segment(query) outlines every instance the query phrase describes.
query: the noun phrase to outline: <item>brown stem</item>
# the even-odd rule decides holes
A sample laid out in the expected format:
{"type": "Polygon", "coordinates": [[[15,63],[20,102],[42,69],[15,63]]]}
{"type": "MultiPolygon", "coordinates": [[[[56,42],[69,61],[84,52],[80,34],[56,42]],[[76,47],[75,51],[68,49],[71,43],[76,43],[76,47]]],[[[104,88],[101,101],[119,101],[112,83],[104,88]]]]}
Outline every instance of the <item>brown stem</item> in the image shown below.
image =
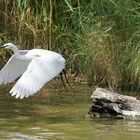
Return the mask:
{"type": "Polygon", "coordinates": [[[50,7],[49,20],[49,38],[48,49],[51,50],[52,50],[52,0],[50,0],[50,7]]]}

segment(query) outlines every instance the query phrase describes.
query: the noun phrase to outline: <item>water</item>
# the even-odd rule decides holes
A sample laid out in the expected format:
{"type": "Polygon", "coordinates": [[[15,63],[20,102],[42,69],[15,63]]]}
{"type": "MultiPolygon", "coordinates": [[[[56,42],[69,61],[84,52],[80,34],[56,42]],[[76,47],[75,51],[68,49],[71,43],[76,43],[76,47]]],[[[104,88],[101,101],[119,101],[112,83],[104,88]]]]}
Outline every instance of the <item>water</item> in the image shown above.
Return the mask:
{"type": "Polygon", "coordinates": [[[37,94],[29,98],[22,100],[17,100],[10,96],[9,96],[8,92],[12,85],[6,86],[1,86],[0,103],[0,140],[119,140],[125,140],[123,139],[132,140],[140,140],[140,121],[136,120],[128,120],[106,119],[99,119],[91,120],[86,118],[86,115],[89,109],[90,105],[90,96],[92,93],[92,89],[84,85],[78,85],[73,88],[73,90],[65,89],[59,85],[55,84],[48,85],[37,94]]]}

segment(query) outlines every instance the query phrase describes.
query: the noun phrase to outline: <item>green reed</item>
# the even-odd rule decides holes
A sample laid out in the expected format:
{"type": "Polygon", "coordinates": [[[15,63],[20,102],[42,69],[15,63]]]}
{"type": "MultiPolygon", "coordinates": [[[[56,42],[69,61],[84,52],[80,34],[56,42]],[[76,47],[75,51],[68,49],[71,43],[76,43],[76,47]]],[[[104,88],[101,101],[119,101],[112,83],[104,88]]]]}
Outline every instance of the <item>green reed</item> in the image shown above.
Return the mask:
{"type": "MultiPolygon", "coordinates": [[[[12,42],[18,45],[23,49],[42,48],[54,50],[63,54],[67,60],[67,69],[76,75],[84,75],[90,83],[100,86],[108,86],[113,89],[139,89],[140,65],[139,57],[140,49],[139,51],[140,37],[140,2],[137,0],[117,0],[119,1],[113,0],[65,0],[60,1],[54,0],[30,0],[32,1],[24,0],[1,0],[0,5],[0,43],[2,44],[6,42],[12,42]]],[[[7,52],[3,51],[2,54],[5,56],[7,52]]]]}

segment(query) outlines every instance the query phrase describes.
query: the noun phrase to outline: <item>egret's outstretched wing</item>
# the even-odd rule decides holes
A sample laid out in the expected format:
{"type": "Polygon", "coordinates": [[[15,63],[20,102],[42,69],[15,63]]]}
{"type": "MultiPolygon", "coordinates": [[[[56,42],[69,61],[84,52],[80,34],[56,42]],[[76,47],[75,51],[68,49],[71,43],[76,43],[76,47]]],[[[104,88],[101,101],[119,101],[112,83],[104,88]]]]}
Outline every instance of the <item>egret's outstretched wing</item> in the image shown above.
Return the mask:
{"type": "Polygon", "coordinates": [[[63,69],[65,64],[65,59],[60,55],[55,56],[51,55],[49,56],[43,56],[36,58],[33,59],[29,65],[26,71],[25,72],[17,82],[13,88],[12,88],[10,92],[12,95],[13,96],[15,95],[16,98],[21,98],[27,97],[34,94],[35,93],[43,87],[43,85],[59,74],[63,69]]]}
{"type": "Polygon", "coordinates": [[[0,85],[3,84],[9,83],[13,81],[17,78],[22,74],[24,73],[27,68],[27,67],[29,63],[30,62],[22,61],[19,60],[13,55],[1,70],[0,73],[0,85]]]}

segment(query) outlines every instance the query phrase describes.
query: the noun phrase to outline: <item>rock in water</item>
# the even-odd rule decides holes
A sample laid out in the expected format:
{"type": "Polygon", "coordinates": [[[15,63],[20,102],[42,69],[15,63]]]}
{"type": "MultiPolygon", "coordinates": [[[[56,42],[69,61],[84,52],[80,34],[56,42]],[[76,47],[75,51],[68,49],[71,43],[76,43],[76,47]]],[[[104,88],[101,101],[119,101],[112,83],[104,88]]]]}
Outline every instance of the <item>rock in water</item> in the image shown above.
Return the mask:
{"type": "Polygon", "coordinates": [[[116,93],[113,92],[106,89],[100,88],[96,88],[96,89],[93,93],[91,97],[92,99],[92,105],[90,109],[89,113],[91,116],[92,117],[110,117],[121,118],[125,118],[126,116],[133,117],[140,116],[140,100],[137,99],[137,98],[130,96],[123,95],[116,93]]]}

